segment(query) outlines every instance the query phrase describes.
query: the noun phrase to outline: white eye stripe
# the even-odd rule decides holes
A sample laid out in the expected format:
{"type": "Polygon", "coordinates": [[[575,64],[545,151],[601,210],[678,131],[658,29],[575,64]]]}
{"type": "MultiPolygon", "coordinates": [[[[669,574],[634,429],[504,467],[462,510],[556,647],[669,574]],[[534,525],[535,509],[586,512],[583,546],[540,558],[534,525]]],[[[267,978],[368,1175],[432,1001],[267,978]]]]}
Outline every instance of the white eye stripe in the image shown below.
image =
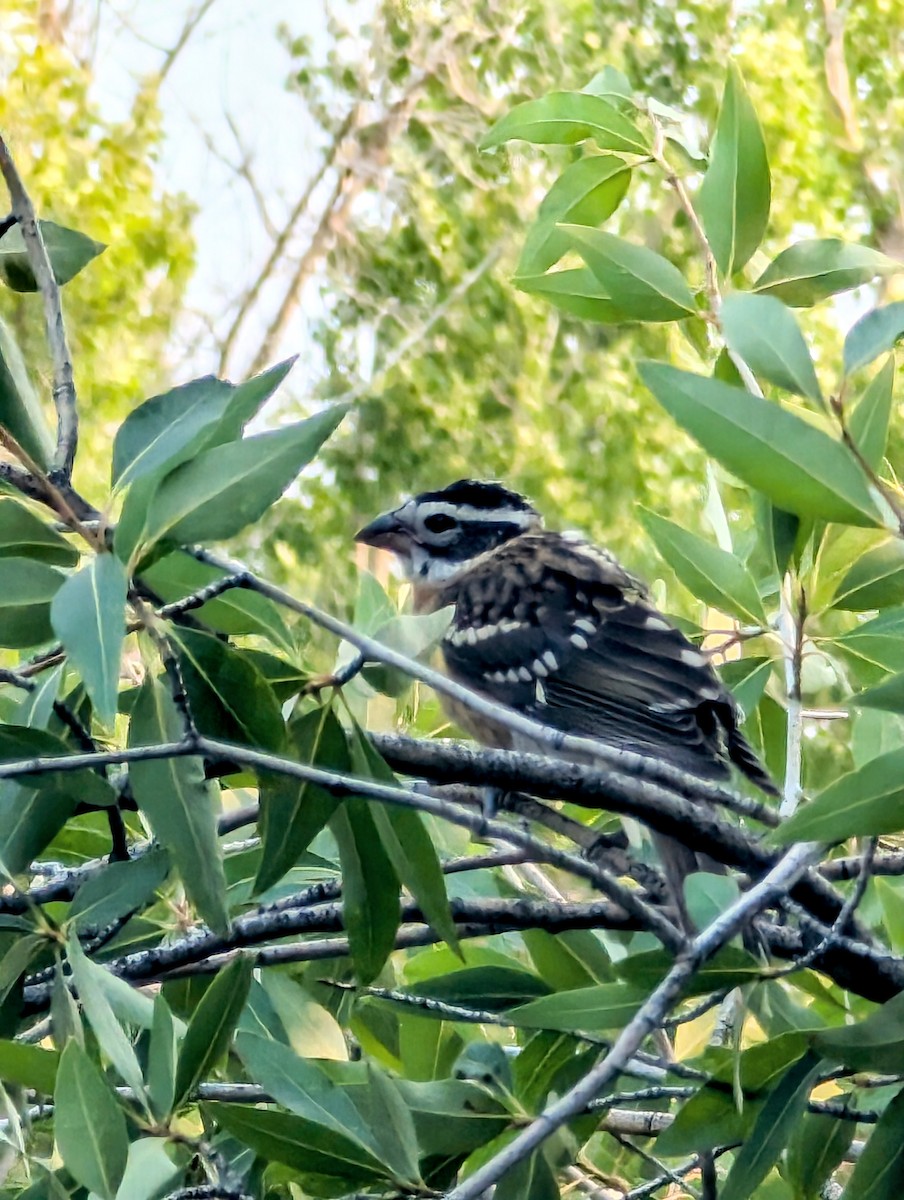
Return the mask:
{"type": "Polygon", "coordinates": [[[515,524],[524,529],[537,523],[539,519],[536,513],[531,510],[509,508],[482,509],[467,505],[458,505],[442,501],[410,501],[398,512],[415,515],[421,520],[433,515],[446,515],[458,521],[515,524]]]}

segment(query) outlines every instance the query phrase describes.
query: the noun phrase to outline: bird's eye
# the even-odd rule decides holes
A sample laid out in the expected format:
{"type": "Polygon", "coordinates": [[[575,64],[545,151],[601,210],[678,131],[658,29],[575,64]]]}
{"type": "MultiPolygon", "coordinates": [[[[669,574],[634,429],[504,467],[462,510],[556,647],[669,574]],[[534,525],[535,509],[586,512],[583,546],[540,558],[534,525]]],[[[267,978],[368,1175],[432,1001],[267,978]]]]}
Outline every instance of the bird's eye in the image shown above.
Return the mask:
{"type": "Polygon", "coordinates": [[[441,533],[454,528],[457,523],[453,517],[446,513],[439,513],[429,515],[425,518],[423,523],[426,530],[432,533],[441,533]]]}

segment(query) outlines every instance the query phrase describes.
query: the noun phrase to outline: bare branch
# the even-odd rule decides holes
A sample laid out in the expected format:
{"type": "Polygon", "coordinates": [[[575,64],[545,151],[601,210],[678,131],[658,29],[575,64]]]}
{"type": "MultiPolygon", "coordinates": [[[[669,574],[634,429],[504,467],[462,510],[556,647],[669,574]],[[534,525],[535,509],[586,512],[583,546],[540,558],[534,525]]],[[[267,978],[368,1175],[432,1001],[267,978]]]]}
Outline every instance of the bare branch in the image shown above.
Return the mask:
{"type": "Polygon", "coordinates": [[[197,27],[211,8],[215,0],[202,0],[198,7],[188,17],[176,42],[167,53],[157,74],[158,86],[163,84],[166,78],[197,27]]]}

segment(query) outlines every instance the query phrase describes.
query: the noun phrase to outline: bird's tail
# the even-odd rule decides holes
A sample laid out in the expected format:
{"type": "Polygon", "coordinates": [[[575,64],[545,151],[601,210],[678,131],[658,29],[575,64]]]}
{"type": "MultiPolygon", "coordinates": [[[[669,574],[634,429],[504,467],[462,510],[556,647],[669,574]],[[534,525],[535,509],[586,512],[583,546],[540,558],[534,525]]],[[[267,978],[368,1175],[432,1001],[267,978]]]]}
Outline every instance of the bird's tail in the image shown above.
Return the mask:
{"type": "Polygon", "coordinates": [[[737,727],[728,729],[727,750],[730,760],[761,790],[770,795],[777,796],[781,793],[767,770],[745,737],[737,727]]]}

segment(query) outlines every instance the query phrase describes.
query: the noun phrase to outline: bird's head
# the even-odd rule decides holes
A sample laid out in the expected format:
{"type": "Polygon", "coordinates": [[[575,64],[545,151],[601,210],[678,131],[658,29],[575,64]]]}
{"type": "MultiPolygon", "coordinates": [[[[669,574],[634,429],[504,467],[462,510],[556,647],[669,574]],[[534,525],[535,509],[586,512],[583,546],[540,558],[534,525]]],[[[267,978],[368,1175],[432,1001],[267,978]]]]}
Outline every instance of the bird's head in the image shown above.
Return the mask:
{"type": "Polygon", "coordinates": [[[396,556],[406,577],[418,586],[438,587],[452,579],[482,554],[524,533],[540,529],[543,523],[538,513],[524,497],[494,482],[460,480],[441,490],[422,493],[393,510],[382,514],[356,534],[355,541],[392,551],[396,556]]]}

